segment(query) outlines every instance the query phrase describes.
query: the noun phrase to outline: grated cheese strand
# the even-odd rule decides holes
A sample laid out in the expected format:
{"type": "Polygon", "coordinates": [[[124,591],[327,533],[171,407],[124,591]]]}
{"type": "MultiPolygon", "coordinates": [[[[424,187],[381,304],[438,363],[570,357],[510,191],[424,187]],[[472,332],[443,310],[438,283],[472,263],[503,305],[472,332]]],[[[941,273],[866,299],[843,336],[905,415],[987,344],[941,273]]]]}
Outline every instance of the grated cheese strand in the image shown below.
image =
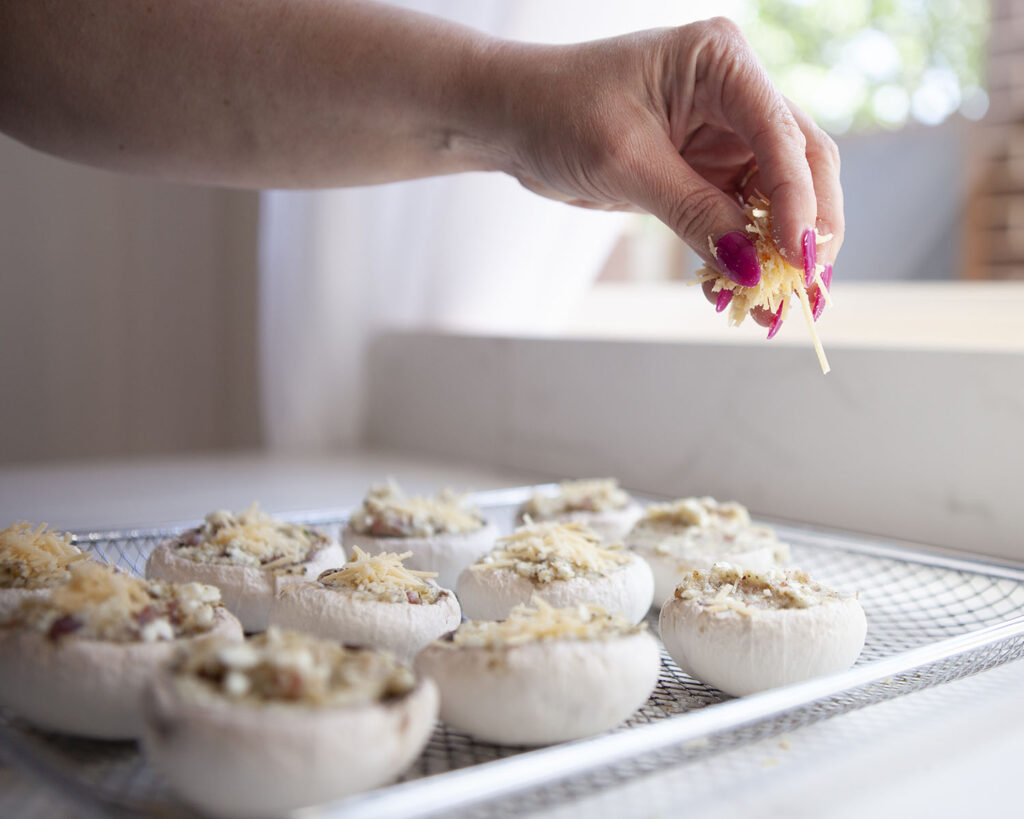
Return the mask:
{"type": "Polygon", "coordinates": [[[47,586],[68,579],[68,566],[77,561],[88,558],[86,554],[73,545],[70,534],[59,534],[44,523],[36,526],[24,521],[19,521],[0,531],[0,587],[34,588],[47,586]]]}
{"type": "Polygon", "coordinates": [[[438,598],[440,590],[438,586],[426,581],[437,577],[437,572],[407,569],[402,562],[412,556],[411,550],[400,554],[385,552],[373,555],[366,552],[358,546],[353,546],[353,558],[338,569],[329,569],[319,575],[318,580],[322,585],[333,587],[343,587],[371,593],[375,596],[393,600],[410,602],[408,598],[409,591],[417,594],[417,599],[425,598],[431,603],[438,598]]]}
{"type": "Polygon", "coordinates": [[[581,522],[562,524],[553,522],[531,523],[516,529],[513,534],[497,540],[495,548],[470,568],[475,571],[511,568],[542,583],[557,579],[569,579],[580,573],[605,574],[630,561],[630,557],[619,544],[604,544],[599,536],[581,522]]]}
{"type": "MultiPolygon", "coordinates": [[[[761,278],[757,286],[747,287],[737,284],[716,270],[705,267],[698,271],[694,284],[702,284],[707,281],[714,281],[711,293],[729,290],[733,295],[729,305],[729,325],[738,327],[755,307],[760,307],[775,315],[781,307],[783,321],[787,317],[790,297],[795,293],[800,301],[818,360],[824,375],[831,370],[818,335],[806,291],[805,275],[802,269],[790,265],[780,254],[773,237],[770,200],[757,191],[744,208],[749,222],[745,229],[751,235],[761,270],[761,278]]],[[[828,307],[832,306],[831,296],[821,277],[826,265],[820,262],[816,265],[813,279],[822,293],[828,307]]],[[[831,240],[832,234],[821,235],[815,228],[815,243],[821,245],[831,240]]]]}
{"type": "Polygon", "coordinates": [[[454,633],[452,641],[456,646],[483,647],[517,646],[532,642],[562,640],[590,640],[607,639],[640,632],[647,628],[645,624],[634,625],[619,614],[611,614],[599,605],[584,604],[563,608],[556,608],[534,594],[530,605],[518,604],[504,621],[469,621],[462,624],[454,633]]]}

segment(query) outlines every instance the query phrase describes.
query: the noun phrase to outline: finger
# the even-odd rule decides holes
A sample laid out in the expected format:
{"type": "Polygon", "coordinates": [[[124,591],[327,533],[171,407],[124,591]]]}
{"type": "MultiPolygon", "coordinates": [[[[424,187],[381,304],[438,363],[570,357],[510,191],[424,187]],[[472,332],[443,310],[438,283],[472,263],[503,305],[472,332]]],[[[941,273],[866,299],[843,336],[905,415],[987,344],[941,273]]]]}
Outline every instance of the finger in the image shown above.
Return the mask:
{"type": "Polygon", "coordinates": [[[811,171],[817,203],[817,229],[822,234],[832,234],[832,239],[818,247],[818,262],[828,264],[834,263],[844,238],[845,226],[842,189],[840,179],[840,164],[839,153],[834,141],[819,127],[815,124],[807,114],[790,102],[790,109],[805,135],[807,141],[806,156],[811,171]]]}
{"type": "Polygon", "coordinates": [[[760,280],[760,267],[755,249],[745,230],[747,221],[741,207],[734,199],[704,179],[685,162],[665,135],[657,134],[631,149],[623,152],[624,160],[618,185],[625,197],[659,218],[708,263],[742,286],[752,286],[760,280]],[[713,254],[708,240],[716,247],[713,254]]]}
{"type": "Polygon", "coordinates": [[[783,96],[773,85],[738,28],[728,20],[709,21],[705,34],[706,46],[700,52],[708,95],[717,98],[720,115],[749,146],[755,156],[763,185],[762,190],[772,203],[774,238],[783,256],[793,265],[802,267],[802,244],[804,233],[816,224],[817,208],[812,176],[806,155],[806,137],[783,96]]]}

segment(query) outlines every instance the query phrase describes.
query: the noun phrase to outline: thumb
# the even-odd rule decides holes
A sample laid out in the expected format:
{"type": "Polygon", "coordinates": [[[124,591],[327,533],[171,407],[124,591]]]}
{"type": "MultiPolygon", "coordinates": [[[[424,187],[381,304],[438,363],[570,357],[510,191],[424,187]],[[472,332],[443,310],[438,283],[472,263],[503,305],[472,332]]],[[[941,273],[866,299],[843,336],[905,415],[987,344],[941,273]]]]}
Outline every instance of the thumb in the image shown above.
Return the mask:
{"type": "Polygon", "coordinates": [[[742,286],[754,286],[760,279],[760,267],[756,251],[745,230],[747,220],[739,204],[692,169],[677,152],[666,137],[663,142],[656,141],[648,145],[648,149],[635,152],[636,161],[629,164],[623,184],[623,194],[633,203],[659,218],[709,264],[742,286]]]}

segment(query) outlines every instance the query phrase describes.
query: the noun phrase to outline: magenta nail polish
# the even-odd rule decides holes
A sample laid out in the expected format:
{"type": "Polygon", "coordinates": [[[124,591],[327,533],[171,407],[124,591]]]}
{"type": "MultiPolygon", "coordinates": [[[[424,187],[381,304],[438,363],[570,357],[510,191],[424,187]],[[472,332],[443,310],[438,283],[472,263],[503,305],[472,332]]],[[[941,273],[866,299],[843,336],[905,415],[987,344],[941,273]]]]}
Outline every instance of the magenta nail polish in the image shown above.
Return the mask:
{"type": "Polygon", "coordinates": [[[767,337],[770,340],[775,336],[781,327],[783,322],[782,316],[784,304],[781,303],[769,329],[767,337]]]}
{"type": "Polygon", "coordinates": [[[812,309],[812,314],[814,321],[818,320],[822,314],[825,306],[825,299],[823,294],[819,290],[815,292],[815,297],[812,309]]]}
{"type": "Polygon", "coordinates": [[[804,233],[802,239],[803,262],[805,277],[805,284],[808,288],[813,282],[817,260],[816,255],[816,238],[813,230],[808,229],[804,233]]]}
{"type": "Polygon", "coordinates": [[[761,277],[761,271],[756,250],[752,242],[741,232],[736,231],[723,235],[716,243],[717,259],[726,276],[739,285],[749,287],[757,285],[761,277]]]}
{"type": "Polygon", "coordinates": [[[733,297],[733,292],[726,289],[724,289],[719,292],[715,308],[718,313],[724,311],[731,301],[733,297]]]}
{"type": "Polygon", "coordinates": [[[826,264],[822,276],[822,280],[825,285],[826,289],[831,290],[831,286],[833,273],[833,266],[830,264],[826,264]]]}

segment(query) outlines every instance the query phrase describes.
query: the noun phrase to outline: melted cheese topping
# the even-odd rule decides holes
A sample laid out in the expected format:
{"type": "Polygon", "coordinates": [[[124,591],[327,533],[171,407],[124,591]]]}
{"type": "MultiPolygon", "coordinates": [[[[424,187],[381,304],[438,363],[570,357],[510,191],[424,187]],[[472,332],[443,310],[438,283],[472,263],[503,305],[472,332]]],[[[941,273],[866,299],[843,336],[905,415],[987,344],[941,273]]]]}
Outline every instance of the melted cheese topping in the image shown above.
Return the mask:
{"type": "Polygon", "coordinates": [[[553,496],[536,493],[523,506],[522,513],[536,520],[542,520],[572,512],[601,512],[625,508],[630,502],[630,496],[618,486],[617,479],[597,479],[591,480],[564,481],[559,484],[558,494],[553,496]]]}
{"type": "Polygon", "coordinates": [[[88,556],[71,543],[71,534],[59,534],[43,524],[34,527],[25,521],[19,521],[0,531],[0,587],[34,589],[52,586],[67,580],[69,576],[67,569],[69,565],[88,556]]]}
{"type": "Polygon", "coordinates": [[[204,702],[213,701],[241,702],[251,706],[279,703],[301,706],[356,706],[380,702],[407,694],[416,684],[411,670],[388,653],[370,649],[346,647],[334,641],[318,639],[302,633],[270,627],[265,633],[240,641],[208,640],[192,646],[177,659],[171,670],[180,693],[187,699],[204,702]]]}
{"type": "Polygon", "coordinates": [[[744,506],[735,502],[720,503],[711,497],[690,497],[666,503],[653,504],[647,507],[645,514],[638,525],[655,524],[665,524],[680,528],[691,527],[705,527],[715,525],[724,525],[745,526],[750,524],[749,512],[744,506]]]}
{"type": "Polygon", "coordinates": [[[379,537],[431,537],[441,534],[458,534],[476,531],[483,526],[484,522],[478,510],[467,502],[465,496],[445,488],[435,497],[406,496],[394,481],[372,487],[360,507],[352,513],[349,524],[355,532],[379,537]]]}
{"type": "Polygon", "coordinates": [[[216,608],[220,606],[220,592],[216,587],[195,583],[176,583],[154,580],[143,580],[96,561],[83,561],[70,565],[68,582],[54,588],[47,597],[23,601],[12,615],[12,621],[46,633],[52,638],[74,637],[122,642],[171,640],[208,631],[214,624],[216,608]]]}
{"type": "Polygon", "coordinates": [[[416,604],[433,604],[445,593],[436,584],[427,581],[437,577],[437,572],[432,572],[407,569],[402,562],[413,555],[411,551],[400,554],[384,552],[373,556],[355,545],[352,559],[339,569],[331,569],[319,574],[318,583],[330,588],[343,588],[365,593],[370,596],[386,602],[416,604]]]}
{"type": "MultiPolygon", "coordinates": [[[[695,284],[713,280],[712,294],[728,289],[733,295],[729,307],[729,321],[732,326],[739,326],[755,306],[763,308],[775,316],[781,308],[783,321],[787,318],[791,296],[795,293],[801,305],[823,373],[828,374],[830,367],[815,328],[812,310],[807,294],[804,271],[789,264],[780,254],[773,237],[770,201],[757,192],[744,209],[749,221],[746,230],[751,234],[761,268],[761,281],[753,287],[745,287],[737,284],[720,272],[706,267],[698,271],[695,284]]],[[[818,262],[813,279],[824,297],[826,305],[831,306],[830,294],[822,279],[825,265],[818,262]]],[[[823,235],[815,231],[816,244],[827,243],[832,238],[831,234],[823,235]]],[[[709,238],[712,254],[717,259],[717,251],[709,238]]]]}
{"type": "Polygon", "coordinates": [[[285,571],[301,571],[300,564],[308,560],[310,554],[328,544],[326,536],[312,528],[275,519],[259,508],[255,502],[245,512],[237,513],[221,510],[210,513],[200,527],[184,532],[175,543],[176,555],[201,563],[225,564],[285,571]]]}
{"type": "Polygon", "coordinates": [[[711,614],[733,613],[747,617],[754,617],[768,609],[801,609],[822,605],[850,597],[814,581],[804,572],[797,569],[773,569],[766,572],[744,571],[726,563],[717,563],[708,571],[696,570],[677,586],[675,593],[677,599],[695,602],[704,611],[711,614]]]}
{"type": "Polygon", "coordinates": [[[535,582],[542,583],[570,579],[579,575],[606,576],[628,562],[630,557],[619,544],[603,544],[601,538],[582,523],[563,524],[548,522],[544,523],[531,523],[517,528],[513,534],[499,539],[494,549],[470,568],[476,571],[508,568],[535,582]]]}
{"type": "Polygon", "coordinates": [[[450,640],[457,646],[497,648],[508,647],[541,641],[568,640],[606,640],[637,633],[646,629],[646,624],[635,625],[621,615],[608,613],[602,606],[582,604],[565,608],[555,608],[535,595],[530,606],[521,603],[513,609],[505,621],[468,621],[459,626],[450,640]]]}

